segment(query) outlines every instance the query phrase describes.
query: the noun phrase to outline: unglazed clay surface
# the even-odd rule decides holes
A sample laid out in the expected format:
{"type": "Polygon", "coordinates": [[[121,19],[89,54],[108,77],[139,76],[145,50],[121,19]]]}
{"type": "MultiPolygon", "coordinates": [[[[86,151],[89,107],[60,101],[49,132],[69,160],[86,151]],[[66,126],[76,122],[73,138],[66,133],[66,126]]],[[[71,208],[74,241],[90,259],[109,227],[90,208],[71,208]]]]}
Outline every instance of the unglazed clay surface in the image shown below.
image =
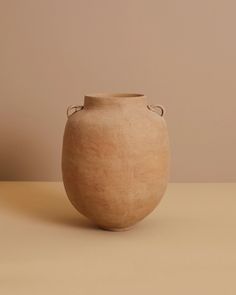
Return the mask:
{"type": "Polygon", "coordinates": [[[157,113],[147,108],[146,96],[133,94],[99,94],[85,96],[84,108],[69,116],[65,129],[63,142],[62,163],[63,181],[68,197],[77,210],[102,228],[119,231],[131,227],[150,213],[160,201],[166,189],[169,171],[169,144],[167,130],[164,119],[157,113]]]}

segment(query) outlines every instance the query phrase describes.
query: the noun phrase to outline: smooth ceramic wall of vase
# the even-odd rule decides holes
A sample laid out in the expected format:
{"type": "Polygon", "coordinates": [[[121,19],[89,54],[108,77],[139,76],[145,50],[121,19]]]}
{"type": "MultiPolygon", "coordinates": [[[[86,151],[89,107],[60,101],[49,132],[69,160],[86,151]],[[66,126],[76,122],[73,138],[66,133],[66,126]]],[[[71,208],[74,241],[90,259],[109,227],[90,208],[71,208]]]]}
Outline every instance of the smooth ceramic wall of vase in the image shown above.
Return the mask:
{"type": "Polygon", "coordinates": [[[168,134],[166,124],[163,117],[164,111],[161,106],[151,106],[147,104],[147,98],[140,94],[96,94],[85,96],[84,106],[70,106],[67,111],[68,118],[65,129],[63,142],[62,165],[63,182],[68,196],[71,202],[79,212],[90,219],[101,228],[117,231],[128,229],[149,214],[159,203],[165,191],[167,185],[169,172],[169,160],[170,156],[168,134]]]}

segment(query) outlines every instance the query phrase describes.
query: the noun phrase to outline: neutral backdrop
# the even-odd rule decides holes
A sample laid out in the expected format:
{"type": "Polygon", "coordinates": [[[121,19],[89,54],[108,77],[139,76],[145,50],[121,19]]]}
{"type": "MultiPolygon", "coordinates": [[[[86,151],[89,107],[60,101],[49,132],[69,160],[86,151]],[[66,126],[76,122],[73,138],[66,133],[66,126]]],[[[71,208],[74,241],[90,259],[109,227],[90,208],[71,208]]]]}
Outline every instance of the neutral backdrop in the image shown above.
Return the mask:
{"type": "Polygon", "coordinates": [[[94,92],[138,92],[146,94],[151,104],[163,104],[167,111],[166,118],[169,129],[172,152],[171,181],[204,181],[209,182],[236,181],[236,82],[236,41],[235,34],[236,20],[235,16],[236,2],[232,0],[219,1],[215,0],[141,0],[101,0],[97,1],[83,0],[0,0],[0,176],[2,180],[61,180],[60,163],[62,138],[66,117],[66,107],[71,104],[83,104],[83,94],[94,92]]]}

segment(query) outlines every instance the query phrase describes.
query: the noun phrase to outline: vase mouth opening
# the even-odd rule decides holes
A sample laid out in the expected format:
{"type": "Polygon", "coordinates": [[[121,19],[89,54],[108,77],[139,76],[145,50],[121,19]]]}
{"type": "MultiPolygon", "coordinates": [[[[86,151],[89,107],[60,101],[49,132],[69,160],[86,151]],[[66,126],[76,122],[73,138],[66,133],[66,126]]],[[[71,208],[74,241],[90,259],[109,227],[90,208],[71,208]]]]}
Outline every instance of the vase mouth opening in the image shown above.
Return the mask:
{"type": "Polygon", "coordinates": [[[124,99],[131,98],[129,99],[136,98],[145,98],[145,96],[144,94],[134,93],[93,93],[95,94],[91,94],[85,95],[86,98],[103,99],[124,99]]]}

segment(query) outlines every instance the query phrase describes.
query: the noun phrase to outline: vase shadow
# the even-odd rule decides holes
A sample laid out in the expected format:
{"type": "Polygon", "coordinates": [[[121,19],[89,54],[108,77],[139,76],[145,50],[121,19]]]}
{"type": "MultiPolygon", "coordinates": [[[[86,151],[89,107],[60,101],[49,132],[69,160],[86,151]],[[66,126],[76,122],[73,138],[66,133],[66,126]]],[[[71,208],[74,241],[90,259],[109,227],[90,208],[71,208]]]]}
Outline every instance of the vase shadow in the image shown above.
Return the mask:
{"type": "Polygon", "coordinates": [[[87,229],[98,229],[95,225],[76,211],[70,203],[63,188],[63,184],[56,182],[0,182],[0,210],[8,210],[12,214],[27,217],[27,218],[58,225],[82,228],[87,229]]]}

